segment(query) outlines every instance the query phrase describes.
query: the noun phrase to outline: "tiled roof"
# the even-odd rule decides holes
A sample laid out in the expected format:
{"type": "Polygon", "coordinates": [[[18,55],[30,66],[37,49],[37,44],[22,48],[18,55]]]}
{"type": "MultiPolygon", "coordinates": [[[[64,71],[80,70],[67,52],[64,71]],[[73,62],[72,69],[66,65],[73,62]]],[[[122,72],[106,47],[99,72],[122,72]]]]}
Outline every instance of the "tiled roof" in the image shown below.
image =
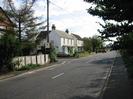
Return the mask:
{"type": "Polygon", "coordinates": [[[55,32],[61,37],[72,39],[73,39],[73,36],[72,35],[67,33],[63,31],[57,30],[52,30],[55,32]]]}
{"type": "Polygon", "coordinates": [[[71,34],[74,35],[78,40],[82,40],[82,39],[79,35],[75,34],[71,34]]]}

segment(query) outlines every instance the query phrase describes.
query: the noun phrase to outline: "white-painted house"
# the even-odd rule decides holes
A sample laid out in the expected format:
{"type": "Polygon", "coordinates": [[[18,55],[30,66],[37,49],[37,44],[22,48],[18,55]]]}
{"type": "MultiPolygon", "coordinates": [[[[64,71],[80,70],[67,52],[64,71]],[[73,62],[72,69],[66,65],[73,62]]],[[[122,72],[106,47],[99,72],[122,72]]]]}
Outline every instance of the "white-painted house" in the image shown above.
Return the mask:
{"type": "Polygon", "coordinates": [[[74,49],[74,39],[72,35],[63,31],[53,29],[50,33],[49,35],[49,39],[51,43],[52,41],[53,46],[58,49],[58,53],[60,54],[64,54],[68,55],[70,53],[70,49],[72,52],[74,49]]]}
{"type": "Polygon", "coordinates": [[[83,49],[84,44],[82,39],[79,35],[73,34],[72,33],[74,40],[74,45],[75,49],[79,52],[81,52],[85,49],[83,49]]]}

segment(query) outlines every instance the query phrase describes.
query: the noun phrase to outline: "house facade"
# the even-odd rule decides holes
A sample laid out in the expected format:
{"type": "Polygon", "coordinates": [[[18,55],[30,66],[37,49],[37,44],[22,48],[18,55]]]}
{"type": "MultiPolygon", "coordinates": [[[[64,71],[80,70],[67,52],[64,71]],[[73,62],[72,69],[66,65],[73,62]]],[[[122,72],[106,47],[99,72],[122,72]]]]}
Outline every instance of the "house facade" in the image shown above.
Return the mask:
{"type": "Polygon", "coordinates": [[[74,39],[72,35],[63,31],[57,30],[55,30],[55,29],[51,31],[49,35],[49,39],[52,44],[57,50],[59,54],[64,54],[69,55],[67,54],[73,53],[74,49],[74,39]]]}
{"type": "Polygon", "coordinates": [[[69,31],[63,31],[55,29],[55,25],[50,32],[49,30],[49,34],[47,34],[47,31],[42,31],[39,33],[33,38],[32,39],[32,40],[37,42],[37,49],[38,51],[42,51],[42,48],[50,48],[50,46],[55,48],[59,56],[60,55],[72,55],[76,52],[80,52],[83,51],[83,42],[81,37],[75,34],[70,34],[69,31]],[[49,42],[48,44],[47,39],[49,36],[49,42]]]}
{"type": "Polygon", "coordinates": [[[83,48],[84,44],[82,38],[78,35],[74,34],[72,34],[74,39],[74,43],[75,49],[78,51],[76,52],[81,52],[85,50],[83,48]]]}
{"type": "Polygon", "coordinates": [[[0,7],[0,38],[2,34],[3,36],[4,30],[12,30],[14,28],[14,24],[13,23],[7,15],[5,11],[0,7]]]}

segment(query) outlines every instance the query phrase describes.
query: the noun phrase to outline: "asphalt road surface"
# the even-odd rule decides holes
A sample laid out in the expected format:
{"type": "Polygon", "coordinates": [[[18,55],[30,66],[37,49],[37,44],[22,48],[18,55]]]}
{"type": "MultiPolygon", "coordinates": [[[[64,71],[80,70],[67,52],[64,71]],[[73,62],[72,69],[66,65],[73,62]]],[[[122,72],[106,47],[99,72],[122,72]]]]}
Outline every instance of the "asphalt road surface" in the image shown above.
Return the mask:
{"type": "Polygon", "coordinates": [[[47,68],[41,71],[35,72],[34,71],[22,76],[16,77],[14,77],[10,79],[2,81],[0,81],[0,99],[97,99],[99,96],[104,85],[105,81],[107,77],[107,73],[109,72],[110,68],[113,64],[114,59],[117,54],[117,52],[113,51],[112,52],[102,53],[96,54],[85,58],[75,59],[60,59],[61,62],[62,60],[62,65],[55,65],[49,68],[47,68]]]}

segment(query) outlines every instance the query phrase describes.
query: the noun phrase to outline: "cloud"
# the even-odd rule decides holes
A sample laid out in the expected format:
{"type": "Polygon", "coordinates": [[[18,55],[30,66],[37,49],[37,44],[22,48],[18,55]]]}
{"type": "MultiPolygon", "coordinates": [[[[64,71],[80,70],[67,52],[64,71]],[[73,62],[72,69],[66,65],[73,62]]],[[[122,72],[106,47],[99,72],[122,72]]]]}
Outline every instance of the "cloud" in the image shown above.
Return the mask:
{"type": "MultiPolygon", "coordinates": [[[[50,27],[53,24],[55,24],[58,30],[63,30],[63,31],[68,28],[70,32],[77,34],[78,34],[83,37],[88,37],[92,36],[96,34],[98,34],[97,29],[102,28],[95,22],[103,22],[100,18],[92,16],[93,15],[88,14],[86,9],[87,9],[92,5],[88,3],[87,3],[82,0],[50,0],[50,27]]],[[[37,0],[37,1],[34,6],[35,14],[35,16],[39,16],[43,17],[43,20],[46,20],[46,4],[46,0],[37,0]]],[[[18,1],[20,0],[16,0],[18,1]]]]}

